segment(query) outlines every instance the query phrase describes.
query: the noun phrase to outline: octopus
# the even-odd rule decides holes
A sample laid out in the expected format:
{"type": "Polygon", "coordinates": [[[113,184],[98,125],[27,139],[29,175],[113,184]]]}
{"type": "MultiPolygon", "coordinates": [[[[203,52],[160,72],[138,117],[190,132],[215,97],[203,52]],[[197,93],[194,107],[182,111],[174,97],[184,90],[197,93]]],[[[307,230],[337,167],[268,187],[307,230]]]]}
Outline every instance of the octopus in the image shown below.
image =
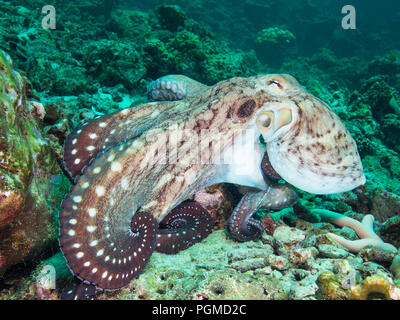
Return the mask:
{"type": "Polygon", "coordinates": [[[74,184],[63,202],[59,213],[60,229],[60,247],[73,274],[85,284],[106,290],[116,290],[125,286],[142,272],[154,250],[169,254],[176,253],[204,239],[210,232],[214,222],[211,214],[198,203],[188,199],[197,192],[213,184],[230,183],[254,188],[258,191],[246,193],[235,209],[226,226],[230,234],[241,242],[259,238],[263,231],[262,223],[251,216],[260,208],[276,209],[291,206],[298,200],[293,186],[311,193],[324,194],[348,191],[366,182],[356,144],[344,125],[327,104],[307,92],[292,76],[272,74],[244,78],[236,77],[208,87],[183,75],[168,75],[152,82],[148,91],[150,102],[111,114],[101,116],[75,129],[65,141],[64,154],[65,168],[74,179],[74,184]]]}

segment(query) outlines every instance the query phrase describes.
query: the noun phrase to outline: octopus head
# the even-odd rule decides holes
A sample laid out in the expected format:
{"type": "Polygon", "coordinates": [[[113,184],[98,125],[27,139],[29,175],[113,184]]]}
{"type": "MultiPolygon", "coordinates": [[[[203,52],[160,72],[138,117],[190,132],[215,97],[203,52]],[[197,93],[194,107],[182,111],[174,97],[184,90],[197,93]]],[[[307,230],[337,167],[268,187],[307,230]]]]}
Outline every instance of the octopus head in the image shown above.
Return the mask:
{"type": "Polygon", "coordinates": [[[266,93],[267,98],[256,114],[256,123],[267,145],[267,151],[271,165],[280,176],[292,185],[310,193],[325,194],[349,191],[365,183],[362,165],[355,141],[339,118],[328,105],[308,92],[292,77],[288,75],[266,75],[257,78],[261,90],[266,93]]]}

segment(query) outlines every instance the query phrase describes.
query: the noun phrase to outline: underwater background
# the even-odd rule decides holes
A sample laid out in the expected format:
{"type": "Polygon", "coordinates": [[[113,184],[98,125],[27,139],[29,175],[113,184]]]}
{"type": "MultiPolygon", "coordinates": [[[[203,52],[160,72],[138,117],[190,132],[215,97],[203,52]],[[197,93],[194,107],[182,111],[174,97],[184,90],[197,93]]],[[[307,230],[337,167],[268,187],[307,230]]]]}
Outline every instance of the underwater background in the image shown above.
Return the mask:
{"type": "Polygon", "coordinates": [[[363,0],[342,1],[332,0],[250,0],[130,1],[106,0],[56,1],[0,1],[0,299],[60,299],[62,290],[75,281],[58,246],[58,214],[61,202],[73,183],[63,165],[63,148],[66,137],[79,125],[100,116],[147,102],[149,83],[167,74],[182,74],[209,86],[233,77],[247,77],[259,74],[286,73],[295,77],[308,91],[328,104],[343,122],[356,142],[366,177],[366,183],[349,192],[327,195],[315,195],[296,189],[299,199],[298,204],[281,210],[259,210],[257,214],[266,231],[258,241],[239,242],[228,236],[224,226],[243,193],[239,187],[226,184],[212,186],[204,191],[208,209],[217,219],[212,233],[202,241],[175,255],[153,253],[144,271],[125,288],[114,292],[97,292],[98,299],[400,299],[400,181],[400,2],[363,0]],[[352,241],[359,240],[357,227],[339,226],[323,219],[324,209],[344,215],[351,223],[371,214],[374,218],[373,226],[382,244],[389,244],[398,249],[389,251],[385,245],[371,246],[366,240],[361,249],[339,244],[326,234],[333,233],[352,241]],[[350,3],[356,10],[356,29],[344,29],[342,7],[350,3]],[[43,29],[42,20],[46,14],[41,8],[51,4],[56,10],[56,29],[43,29]]]}

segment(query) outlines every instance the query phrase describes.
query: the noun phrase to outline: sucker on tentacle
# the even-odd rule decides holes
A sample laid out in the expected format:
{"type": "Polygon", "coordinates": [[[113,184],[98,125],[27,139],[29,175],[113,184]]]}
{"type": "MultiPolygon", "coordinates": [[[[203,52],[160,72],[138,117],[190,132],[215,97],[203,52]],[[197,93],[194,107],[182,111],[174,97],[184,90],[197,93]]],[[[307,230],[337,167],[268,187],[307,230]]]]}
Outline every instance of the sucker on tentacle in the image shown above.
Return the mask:
{"type": "Polygon", "coordinates": [[[215,221],[205,208],[202,207],[199,203],[189,200],[182,203],[172,210],[161,222],[157,233],[155,250],[159,252],[170,254],[174,254],[189,247],[197,242],[199,242],[209,234],[215,221]]]}
{"type": "Polygon", "coordinates": [[[121,142],[135,139],[145,131],[152,127],[169,119],[172,113],[180,111],[178,110],[173,110],[176,104],[169,102],[153,104],[146,104],[135,108],[125,109],[121,111],[94,119],[83,125],[76,128],[67,138],[64,144],[64,165],[67,171],[73,178],[81,174],[82,170],[101,152],[108,150],[111,147],[121,143],[121,142]]]}
{"type": "MultiPolygon", "coordinates": [[[[112,216],[102,214],[96,207],[87,206],[82,209],[78,207],[82,197],[72,193],[71,199],[67,198],[62,205],[63,211],[60,212],[60,245],[69,266],[74,275],[83,280],[100,288],[111,290],[120,288],[128,284],[130,280],[138,275],[146,264],[154,248],[155,238],[158,227],[157,222],[151,214],[139,212],[134,215],[130,224],[130,230],[112,230],[116,227],[105,223],[95,222],[101,220],[105,221],[112,220],[112,216]],[[89,224],[77,224],[78,219],[84,219],[88,220],[89,224]]],[[[98,191],[103,189],[95,189],[98,191]]]]}
{"type": "Polygon", "coordinates": [[[60,295],[60,299],[63,300],[97,300],[96,291],[96,287],[93,285],[87,284],[83,282],[77,281],[79,280],[74,280],[74,281],[67,285],[62,291],[60,295]]]}

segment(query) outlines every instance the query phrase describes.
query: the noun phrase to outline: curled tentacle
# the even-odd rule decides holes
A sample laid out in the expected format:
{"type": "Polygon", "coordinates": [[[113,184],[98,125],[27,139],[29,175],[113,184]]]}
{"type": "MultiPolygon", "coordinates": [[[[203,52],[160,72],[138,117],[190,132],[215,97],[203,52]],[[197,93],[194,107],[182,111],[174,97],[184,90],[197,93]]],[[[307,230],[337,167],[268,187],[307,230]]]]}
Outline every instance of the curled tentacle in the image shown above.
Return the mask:
{"type": "Polygon", "coordinates": [[[269,157],[267,152],[265,152],[264,156],[261,163],[261,167],[262,171],[267,177],[273,181],[277,181],[277,180],[281,179],[281,176],[275,171],[271,165],[270,160],[269,162],[269,157]]]}
{"type": "Polygon", "coordinates": [[[228,231],[232,237],[240,241],[246,241],[255,240],[261,237],[264,228],[261,222],[251,217],[259,208],[272,209],[279,209],[291,206],[297,202],[297,196],[293,189],[285,185],[271,185],[267,190],[256,193],[246,193],[234,210],[226,226],[228,231]]]}
{"type": "Polygon", "coordinates": [[[75,280],[75,281],[67,285],[62,291],[60,295],[60,299],[63,300],[97,300],[96,291],[96,287],[93,285],[84,283],[78,280],[75,280]]]}
{"type": "Polygon", "coordinates": [[[207,210],[202,207],[199,203],[192,201],[185,201],[172,210],[161,222],[158,231],[156,241],[156,251],[169,254],[174,254],[189,247],[205,238],[210,232],[215,221],[207,210]]]}
{"type": "Polygon", "coordinates": [[[241,200],[234,210],[230,218],[227,222],[226,227],[230,235],[237,240],[242,241],[248,241],[255,240],[261,237],[264,228],[261,222],[254,219],[250,216],[258,209],[257,201],[253,200],[258,197],[258,193],[247,193],[241,200]]]}
{"type": "MultiPolygon", "coordinates": [[[[130,228],[125,231],[121,230],[107,230],[101,231],[97,228],[93,226],[83,224],[82,226],[74,225],[76,219],[71,217],[71,213],[74,209],[74,203],[67,198],[62,205],[63,209],[60,213],[60,246],[62,251],[73,274],[83,281],[94,285],[97,287],[108,290],[112,290],[121,288],[125,286],[135,277],[141,273],[152,253],[154,249],[155,237],[158,226],[157,222],[152,215],[144,212],[138,212],[133,215],[130,228]]],[[[88,210],[85,214],[91,214],[88,210]]]]}
{"type": "Polygon", "coordinates": [[[181,100],[187,97],[193,96],[208,88],[209,87],[201,83],[183,75],[167,75],[155,80],[151,82],[149,85],[147,94],[150,101],[170,101],[181,100]]]}

